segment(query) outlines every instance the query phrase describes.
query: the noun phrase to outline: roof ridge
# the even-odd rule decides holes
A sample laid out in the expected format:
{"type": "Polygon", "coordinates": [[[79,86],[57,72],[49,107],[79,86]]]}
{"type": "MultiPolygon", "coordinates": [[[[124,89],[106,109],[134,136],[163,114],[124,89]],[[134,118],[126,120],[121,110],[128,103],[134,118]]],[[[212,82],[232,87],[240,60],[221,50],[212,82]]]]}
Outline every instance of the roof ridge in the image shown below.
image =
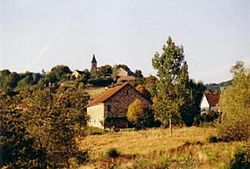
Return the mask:
{"type": "Polygon", "coordinates": [[[127,85],[130,83],[125,82],[127,83],[121,84],[123,85],[118,85],[108,89],[105,91],[99,96],[91,101],[87,106],[87,107],[96,105],[97,104],[104,102],[108,99],[114,95],[127,85]]]}

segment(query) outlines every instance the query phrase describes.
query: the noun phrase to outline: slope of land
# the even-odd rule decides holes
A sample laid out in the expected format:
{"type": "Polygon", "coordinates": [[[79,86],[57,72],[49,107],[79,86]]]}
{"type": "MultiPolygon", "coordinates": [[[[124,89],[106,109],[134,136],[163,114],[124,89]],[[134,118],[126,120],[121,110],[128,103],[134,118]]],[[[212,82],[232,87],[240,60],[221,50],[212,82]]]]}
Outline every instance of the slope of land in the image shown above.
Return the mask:
{"type": "Polygon", "coordinates": [[[88,136],[79,141],[78,144],[81,149],[88,150],[90,154],[90,160],[85,167],[84,165],[80,168],[141,168],[153,166],[157,163],[161,163],[163,162],[158,160],[164,158],[163,160],[167,161],[169,168],[221,168],[229,161],[237,147],[243,144],[242,142],[222,143],[223,142],[215,143],[209,143],[208,138],[216,132],[214,128],[183,127],[185,128],[175,128],[171,137],[168,130],[169,129],[151,129],[139,131],[119,132],[110,132],[105,134],[88,136]],[[121,154],[119,158],[108,160],[106,153],[111,148],[116,148],[121,154]]]}

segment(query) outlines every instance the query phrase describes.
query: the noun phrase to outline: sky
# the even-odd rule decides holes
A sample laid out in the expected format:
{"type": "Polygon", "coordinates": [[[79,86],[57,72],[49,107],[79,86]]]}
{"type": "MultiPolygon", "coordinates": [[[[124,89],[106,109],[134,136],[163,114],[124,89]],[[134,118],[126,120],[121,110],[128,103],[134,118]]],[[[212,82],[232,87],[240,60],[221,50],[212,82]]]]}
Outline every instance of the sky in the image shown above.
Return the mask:
{"type": "Polygon", "coordinates": [[[218,83],[232,78],[230,71],[231,67],[239,60],[244,61],[248,67],[250,63],[250,0],[0,0],[0,69],[8,69],[12,71],[23,72],[28,71],[39,72],[43,69],[48,72],[53,66],[61,64],[68,65],[72,71],[76,69],[82,70],[90,67],[90,62],[94,53],[99,66],[107,64],[127,64],[133,71],[140,68],[145,76],[156,73],[152,66],[152,58],[156,52],[162,53],[162,47],[170,35],[177,45],[182,45],[184,48],[185,59],[189,67],[189,74],[192,79],[206,83],[218,83]]]}

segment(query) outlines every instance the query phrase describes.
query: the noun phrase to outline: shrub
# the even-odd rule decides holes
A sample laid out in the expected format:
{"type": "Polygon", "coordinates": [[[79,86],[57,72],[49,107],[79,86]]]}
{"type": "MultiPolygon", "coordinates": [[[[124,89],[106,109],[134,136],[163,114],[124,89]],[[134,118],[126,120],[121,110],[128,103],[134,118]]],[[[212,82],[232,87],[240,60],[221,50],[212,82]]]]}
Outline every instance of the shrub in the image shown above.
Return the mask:
{"type": "Polygon", "coordinates": [[[118,150],[114,148],[110,148],[106,153],[109,158],[117,158],[120,154],[120,152],[118,150]]]}
{"type": "Polygon", "coordinates": [[[231,141],[240,141],[247,140],[250,136],[250,116],[243,119],[243,118],[238,120],[230,121],[225,122],[220,125],[218,129],[219,135],[222,141],[228,142],[231,141]]]}
{"type": "Polygon", "coordinates": [[[231,169],[249,169],[250,167],[250,144],[248,144],[248,145],[241,147],[238,149],[236,151],[233,158],[230,162],[228,168],[231,169]]]}
{"type": "Polygon", "coordinates": [[[211,143],[215,143],[219,141],[219,139],[215,136],[211,136],[208,138],[208,142],[211,143]]]}
{"type": "Polygon", "coordinates": [[[75,156],[76,160],[77,158],[77,163],[80,164],[84,164],[85,163],[89,160],[89,156],[87,151],[78,151],[75,156]]]}

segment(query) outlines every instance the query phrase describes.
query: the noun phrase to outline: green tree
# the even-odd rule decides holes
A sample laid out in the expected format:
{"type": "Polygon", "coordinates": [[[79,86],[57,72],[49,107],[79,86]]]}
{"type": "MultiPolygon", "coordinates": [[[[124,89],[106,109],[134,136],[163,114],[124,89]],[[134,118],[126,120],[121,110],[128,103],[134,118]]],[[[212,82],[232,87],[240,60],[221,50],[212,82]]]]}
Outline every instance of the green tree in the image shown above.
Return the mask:
{"type": "Polygon", "coordinates": [[[151,94],[150,93],[144,85],[140,85],[136,86],[136,89],[149,101],[151,101],[151,94]]]}
{"type": "Polygon", "coordinates": [[[233,78],[232,85],[223,91],[221,98],[219,102],[219,108],[223,113],[223,118],[222,122],[219,127],[219,131],[220,135],[223,139],[227,141],[234,140],[247,140],[250,136],[250,80],[250,69],[245,68],[243,62],[237,62],[233,69],[232,68],[233,78]]]}
{"type": "Polygon", "coordinates": [[[136,99],[130,106],[129,104],[128,110],[126,114],[127,119],[138,128],[146,126],[145,125],[145,123],[147,119],[147,105],[144,104],[140,99],[136,99]]]}
{"type": "Polygon", "coordinates": [[[60,81],[67,80],[71,79],[70,78],[70,74],[72,73],[68,66],[64,65],[58,65],[54,67],[53,67],[50,72],[45,75],[45,79],[43,79],[43,82],[46,86],[49,83],[56,83],[60,81]]]}
{"type": "Polygon", "coordinates": [[[188,67],[186,61],[184,60],[184,56],[183,47],[176,46],[172,40],[170,36],[167,41],[166,45],[163,46],[163,50],[162,54],[156,53],[152,59],[152,63],[157,72],[158,80],[156,83],[156,93],[154,101],[155,118],[160,121],[163,125],[167,125],[169,123],[169,119],[171,119],[173,123],[177,124],[182,122],[182,114],[186,113],[188,110],[187,106],[189,101],[189,92],[187,88],[187,83],[189,79],[188,71],[188,67]]]}
{"type": "Polygon", "coordinates": [[[28,168],[35,168],[39,169],[46,168],[46,159],[45,161],[46,152],[42,149],[37,149],[34,145],[34,138],[27,132],[26,127],[24,123],[25,121],[20,113],[9,111],[11,112],[5,111],[1,111],[0,114],[0,160],[0,167],[6,166],[11,169],[28,168]]]}
{"type": "Polygon", "coordinates": [[[10,72],[10,71],[6,69],[1,71],[0,72],[0,88],[5,89],[12,89],[16,87],[18,82],[20,79],[19,73],[18,75],[16,72],[10,72]]]}
{"type": "Polygon", "coordinates": [[[47,155],[46,159],[48,164],[51,168],[62,168],[64,167],[69,168],[69,159],[75,156],[78,151],[76,147],[75,137],[79,133],[81,125],[86,126],[86,122],[87,118],[86,113],[84,109],[88,101],[89,97],[85,91],[81,88],[75,86],[71,87],[66,87],[62,86],[56,89],[51,87],[44,89],[38,89],[34,90],[31,97],[24,100],[24,105],[25,103],[29,110],[24,110],[27,120],[29,132],[36,138],[36,145],[46,149],[47,155]]]}

